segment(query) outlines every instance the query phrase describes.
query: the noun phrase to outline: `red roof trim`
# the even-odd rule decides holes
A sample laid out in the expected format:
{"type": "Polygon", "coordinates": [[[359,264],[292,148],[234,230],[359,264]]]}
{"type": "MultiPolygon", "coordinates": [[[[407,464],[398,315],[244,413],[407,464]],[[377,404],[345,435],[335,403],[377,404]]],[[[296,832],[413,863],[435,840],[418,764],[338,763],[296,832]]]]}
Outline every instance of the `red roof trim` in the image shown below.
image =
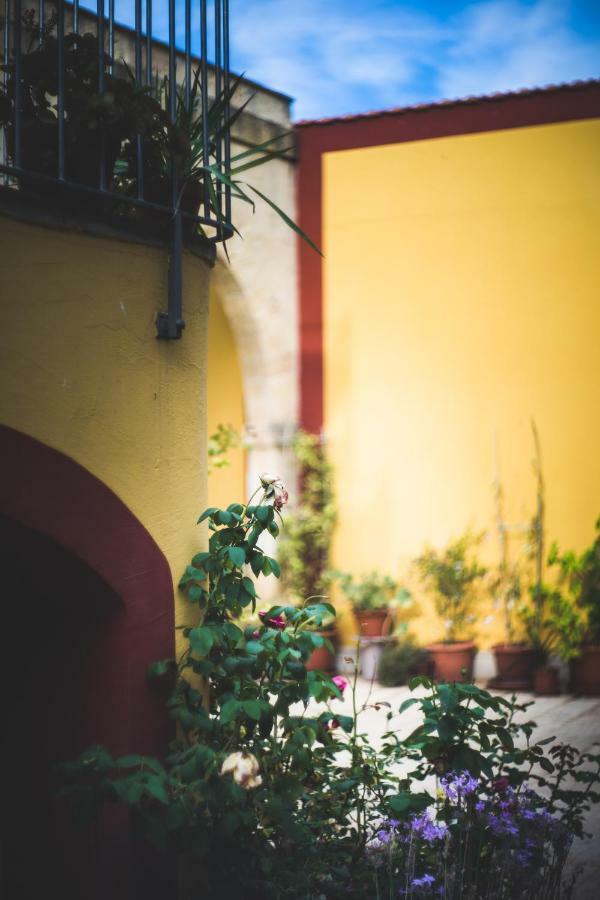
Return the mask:
{"type": "Polygon", "coordinates": [[[359,113],[313,119],[299,120],[293,123],[295,128],[305,128],[314,126],[331,125],[343,122],[351,122],[388,116],[404,115],[408,112],[420,111],[424,112],[441,108],[497,102],[516,97],[527,97],[588,88],[592,89],[600,85],[600,79],[589,79],[530,88],[525,88],[514,91],[498,92],[482,95],[474,95],[461,98],[446,99],[398,107],[387,108],[359,113]]]}

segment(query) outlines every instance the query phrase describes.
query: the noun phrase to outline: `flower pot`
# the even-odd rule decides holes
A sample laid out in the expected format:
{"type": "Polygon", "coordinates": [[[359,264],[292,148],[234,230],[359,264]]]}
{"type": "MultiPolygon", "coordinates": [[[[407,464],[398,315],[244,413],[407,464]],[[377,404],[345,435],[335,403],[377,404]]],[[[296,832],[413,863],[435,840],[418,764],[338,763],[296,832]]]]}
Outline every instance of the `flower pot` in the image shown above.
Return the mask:
{"type": "Polygon", "coordinates": [[[524,644],[500,644],[493,647],[497,671],[496,677],[491,680],[489,686],[502,690],[531,690],[533,683],[533,676],[535,665],[535,654],[532,648],[524,644]]]}
{"type": "Polygon", "coordinates": [[[473,670],[473,662],[476,649],[472,641],[450,643],[439,643],[431,645],[425,648],[431,653],[434,665],[435,679],[439,682],[451,682],[456,681],[468,682],[472,680],[473,670]]]}
{"type": "Polygon", "coordinates": [[[358,623],[361,637],[380,637],[389,633],[392,622],[392,618],[388,609],[375,609],[371,610],[355,610],[354,613],[358,623]]]}
{"type": "Polygon", "coordinates": [[[570,688],[573,693],[578,694],[596,696],[600,696],[600,645],[584,645],[581,649],[581,656],[570,663],[570,688]]]}
{"type": "Polygon", "coordinates": [[[536,669],[534,673],[534,690],[537,695],[544,696],[554,696],[560,693],[559,671],[555,667],[549,666],[544,666],[536,669]]]}
{"type": "MultiPolygon", "coordinates": [[[[324,644],[320,647],[315,648],[305,665],[307,670],[320,670],[328,672],[333,671],[335,667],[335,654],[331,652],[327,646],[324,644]]],[[[335,629],[330,628],[315,632],[333,642],[335,635],[335,629]]]]}

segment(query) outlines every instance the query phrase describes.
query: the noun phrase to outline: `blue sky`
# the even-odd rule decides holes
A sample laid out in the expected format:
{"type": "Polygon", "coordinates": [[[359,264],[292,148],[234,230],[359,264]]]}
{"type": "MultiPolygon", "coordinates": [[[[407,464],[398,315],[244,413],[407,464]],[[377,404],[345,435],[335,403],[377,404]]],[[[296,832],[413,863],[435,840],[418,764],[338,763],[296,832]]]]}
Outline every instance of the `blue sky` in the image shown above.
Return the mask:
{"type": "MultiPolygon", "coordinates": [[[[600,0],[485,0],[481,2],[438,2],[387,0],[230,0],[232,67],[252,79],[295,97],[293,112],[295,119],[340,115],[394,106],[563,82],[600,76],[600,0]]],[[[167,0],[153,0],[157,36],[166,37],[167,0]]],[[[131,0],[116,0],[117,19],[130,21],[131,0]]],[[[178,0],[178,25],[183,24],[183,3],[178,0]]]]}
{"type": "Polygon", "coordinates": [[[600,0],[573,2],[566,0],[492,0],[485,2],[430,2],[383,0],[232,0],[232,64],[250,77],[295,96],[294,118],[330,116],[388,107],[600,76],[600,0]]]}

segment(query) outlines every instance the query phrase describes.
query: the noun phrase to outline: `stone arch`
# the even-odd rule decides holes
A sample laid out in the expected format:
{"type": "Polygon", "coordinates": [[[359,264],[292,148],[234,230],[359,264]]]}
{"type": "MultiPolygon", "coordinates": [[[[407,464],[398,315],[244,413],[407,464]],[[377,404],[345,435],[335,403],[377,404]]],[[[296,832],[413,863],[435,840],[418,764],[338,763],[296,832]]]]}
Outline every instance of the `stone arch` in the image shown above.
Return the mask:
{"type": "MultiPolygon", "coordinates": [[[[4,726],[16,739],[3,741],[4,752],[22,768],[21,754],[28,762],[21,783],[58,762],[68,760],[93,744],[102,744],[115,756],[133,752],[161,756],[172,734],[163,699],[147,687],[146,668],[152,660],[174,656],[174,601],[172,579],[166,559],[146,529],[110,489],[75,461],[25,434],[0,425],[0,535],[4,552],[4,601],[3,622],[5,650],[3,654],[4,726]],[[37,735],[43,716],[61,750],[58,754],[37,735]],[[31,706],[30,718],[21,714],[21,706],[31,706]],[[56,712],[46,714],[45,704],[56,712]]],[[[94,826],[93,840],[89,839],[55,808],[48,776],[46,795],[35,802],[48,807],[41,827],[47,830],[47,845],[57,850],[47,856],[52,863],[65,846],[70,847],[73,864],[64,856],[53,875],[43,875],[65,900],[77,900],[77,885],[88,884],[90,900],[111,896],[117,900],[159,896],[173,877],[168,865],[138,865],[142,854],[122,808],[108,809],[94,826]]],[[[28,867],[26,885],[15,884],[12,870],[11,896],[29,898],[36,868],[28,867]]],[[[16,796],[13,808],[31,812],[26,789],[22,805],[16,796]]]]}
{"type": "Polygon", "coordinates": [[[248,488],[255,484],[257,474],[263,471],[274,471],[292,485],[294,480],[294,469],[289,450],[297,422],[297,335],[294,315],[287,317],[276,301],[252,296],[249,279],[238,276],[234,257],[231,267],[219,258],[214,268],[212,285],[220,300],[234,335],[242,373],[246,422],[249,429],[249,446],[247,472],[248,488]]]}

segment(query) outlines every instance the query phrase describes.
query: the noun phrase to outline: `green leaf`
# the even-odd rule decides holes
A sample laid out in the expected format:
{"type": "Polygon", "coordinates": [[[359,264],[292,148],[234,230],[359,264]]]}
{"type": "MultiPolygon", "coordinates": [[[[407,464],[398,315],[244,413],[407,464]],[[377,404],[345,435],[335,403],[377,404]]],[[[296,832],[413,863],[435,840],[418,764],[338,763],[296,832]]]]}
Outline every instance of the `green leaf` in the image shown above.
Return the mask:
{"type": "Polygon", "coordinates": [[[189,636],[189,641],[193,651],[202,657],[208,655],[214,643],[214,635],[211,629],[202,626],[191,629],[189,636]]]}
{"type": "Polygon", "coordinates": [[[421,702],[419,698],[413,698],[415,697],[406,699],[400,706],[399,711],[400,714],[413,705],[421,702]]]}
{"type": "Polygon", "coordinates": [[[206,519],[211,517],[220,510],[216,507],[210,507],[205,510],[201,515],[197,521],[198,525],[206,519]]]}
{"type": "Polygon", "coordinates": [[[279,563],[274,558],[268,557],[272,573],[278,578],[280,577],[281,573],[281,569],[279,563]]]}
{"type": "Polygon", "coordinates": [[[274,210],[281,219],[313,249],[321,256],[324,256],[318,247],[293,220],[285,213],[272,201],[260,191],[251,184],[246,185],[274,210]]]}
{"type": "Polygon", "coordinates": [[[118,758],[115,762],[116,767],[121,768],[129,768],[140,767],[143,762],[143,757],[139,755],[135,754],[131,754],[118,758]]]}
{"type": "Polygon", "coordinates": [[[437,731],[441,741],[447,742],[451,741],[456,736],[459,727],[457,721],[452,716],[444,715],[439,719],[437,731]]]}
{"type": "Polygon", "coordinates": [[[497,728],[497,734],[499,739],[502,745],[505,749],[512,750],[514,749],[514,742],[509,732],[504,728],[497,728]]]}
{"type": "Polygon", "coordinates": [[[418,675],[411,678],[408,682],[409,689],[412,691],[416,689],[417,687],[422,686],[428,689],[431,689],[433,685],[432,679],[426,676],[422,675],[418,675]]]}
{"type": "Polygon", "coordinates": [[[244,590],[252,597],[256,597],[256,591],[255,586],[252,580],[248,577],[244,576],[241,581],[241,585],[244,590]]]}
{"type": "Polygon", "coordinates": [[[261,706],[258,700],[248,700],[243,702],[243,708],[245,713],[251,718],[257,721],[261,719],[261,706]]]}
{"type": "Polygon", "coordinates": [[[549,760],[544,757],[539,759],[539,764],[543,770],[550,774],[554,772],[555,768],[554,764],[549,760]]]}
{"type": "Polygon", "coordinates": [[[241,568],[245,565],[246,559],[246,554],[243,548],[239,547],[228,547],[226,550],[226,554],[236,567],[241,568]]]}
{"type": "Polygon", "coordinates": [[[265,526],[272,520],[273,516],[273,512],[272,507],[266,506],[260,506],[256,507],[254,515],[258,522],[264,526],[265,526]]]}
{"type": "Polygon", "coordinates": [[[201,552],[197,554],[192,558],[192,564],[196,567],[201,568],[206,560],[210,557],[210,553],[206,552],[201,552]]]}
{"type": "Polygon", "coordinates": [[[228,724],[235,719],[240,710],[241,705],[239,701],[231,698],[230,700],[226,701],[221,708],[220,715],[220,722],[224,725],[228,724]]]}
{"type": "Polygon", "coordinates": [[[434,802],[434,798],[425,793],[413,793],[406,791],[393,796],[388,799],[389,804],[392,810],[397,813],[403,813],[409,811],[422,811],[434,802]]]}
{"type": "Polygon", "coordinates": [[[169,673],[173,672],[176,668],[176,664],[175,660],[171,658],[155,661],[149,665],[146,671],[146,677],[150,680],[156,678],[160,678],[169,673]]]}
{"type": "Polygon", "coordinates": [[[163,804],[168,805],[169,800],[163,780],[158,776],[155,775],[148,779],[145,786],[147,793],[148,793],[163,804]]]}
{"type": "Polygon", "coordinates": [[[206,594],[206,592],[203,588],[198,585],[193,585],[187,590],[188,597],[191,602],[198,602],[202,600],[206,594]]]}

